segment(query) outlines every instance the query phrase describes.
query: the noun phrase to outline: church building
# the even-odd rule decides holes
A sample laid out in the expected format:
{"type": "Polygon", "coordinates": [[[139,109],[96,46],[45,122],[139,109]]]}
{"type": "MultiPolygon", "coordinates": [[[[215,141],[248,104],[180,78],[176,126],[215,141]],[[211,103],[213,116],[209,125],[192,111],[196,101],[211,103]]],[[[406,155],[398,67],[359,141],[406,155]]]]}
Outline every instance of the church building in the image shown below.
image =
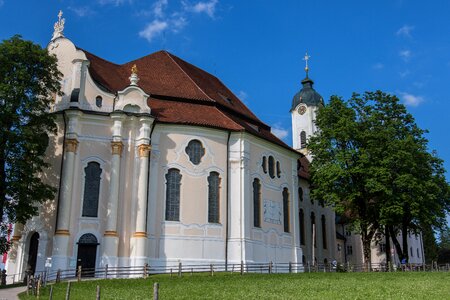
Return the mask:
{"type": "Polygon", "coordinates": [[[30,269],[35,272],[43,271],[50,257],[52,270],[74,268],[80,265],[84,268],[142,266],[147,263],[154,266],[167,266],[182,263],[228,264],[268,262],[281,263],[331,262],[336,256],[336,236],[334,212],[309,197],[308,161],[305,141],[315,130],[313,122],[316,110],[324,101],[312,87],[313,81],[307,76],[299,93],[295,95],[291,108],[294,148],[290,147],[271,133],[271,128],[250,111],[218,78],[166,51],[160,51],[124,64],[115,64],[78,47],[62,33],[65,21],[60,15],[47,51],[57,56],[59,68],[62,73],[62,96],[56,96],[52,111],[57,117],[58,133],[50,138],[47,156],[51,166],[43,176],[46,182],[58,188],[55,198],[39,206],[39,214],[24,224],[15,224],[12,247],[6,267],[9,274],[18,274],[30,269]]]}

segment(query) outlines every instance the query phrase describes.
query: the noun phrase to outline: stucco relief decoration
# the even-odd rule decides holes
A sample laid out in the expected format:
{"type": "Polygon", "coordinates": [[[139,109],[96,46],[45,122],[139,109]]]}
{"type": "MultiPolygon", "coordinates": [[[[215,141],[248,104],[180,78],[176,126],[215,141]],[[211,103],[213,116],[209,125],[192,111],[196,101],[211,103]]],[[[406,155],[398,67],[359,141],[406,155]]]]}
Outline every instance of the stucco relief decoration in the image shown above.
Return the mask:
{"type": "Polygon", "coordinates": [[[63,14],[61,10],[60,10],[58,14],[58,20],[54,25],[54,32],[52,38],[52,40],[56,40],[55,39],[60,37],[64,37],[63,31],[64,29],[65,19],[63,18],[62,17],[63,14]]]}
{"type": "Polygon", "coordinates": [[[282,212],[281,203],[270,200],[264,200],[264,204],[263,206],[264,210],[263,212],[264,220],[265,222],[274,224],[281,225],[282,216],[282,212]]]}
{"type": "Polygon", "coordinates": [[[122,153],[123,147],[123,143],[119,141],[113,141],[112,143],[111,141],[112,153],[114,155],[121,155],[122,153]]]}
{"type": "Polygon", "coordinates": [[[138,148],[139,153],[139,157],[149,157],[149,154],[151,150],[151,146],[147,144],[141,144],[143,145],[139,145],[138,148]]]}
{"type": "Polygon", "coordinates": [[[77,149],[79,142],[75,139],[67,139],[65,143],[66,151],[67,152],[74,152],[74,154],[77,150],[77,149]]]}

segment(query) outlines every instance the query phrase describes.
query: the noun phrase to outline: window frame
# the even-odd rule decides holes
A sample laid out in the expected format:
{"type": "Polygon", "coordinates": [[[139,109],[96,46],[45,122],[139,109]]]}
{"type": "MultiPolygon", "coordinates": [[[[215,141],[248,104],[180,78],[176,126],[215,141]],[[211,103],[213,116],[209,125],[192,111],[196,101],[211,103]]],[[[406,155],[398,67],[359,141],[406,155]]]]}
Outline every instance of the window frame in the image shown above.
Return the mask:
{"type": "MultiPolygon", "coordinates": [[[[83,169],[83,187],[81,209],[81,218],[98,218],[99,216],[100,197],[102,192],[102,177],[103,171],[102,164],[95,160],[89,160],[85,165],[83,169]],[[96,206],[95,215],[90,215],[88,210],[93,208],[88,207],[86,200],[86,196],[91,197],[94,195],[90,189],[88,188],[88,184],[92,184],[92,178],[88,178],[87,169],[94,165],[98,166],[99,173],[98,176],[98,185],[96,188],[97,195],[96,200],[96,204],[93,204],[93,206],[96,206]]],[[[91,200],[93,199],[88,199],[91,200]]]]}
{"type": "Polygon", "coordinates": [[[180,170],[176,168],[172,168],[168,169],[165,175],[166,182],[165,201],[164,221],[178,222],[180,221],[181,209],[181,187],[182,183],[181,182],[183,177],[180,170]],[[169,183],[170,177],[169,179],[170,174],[172,174],[171,172],[175,172],[173,174],[179,174],[178,178],[177,176],[178,182],[177,182],[172,183],[177,185],[177,189],[175,192],[175,196],[178,196],[173,200],[178,201],[174,203],[170,203],[172,205],[176,205],[178,206],[174,208],[175,212],[171,213],[169,212],[169,201],[172,199],[169,199],[169,183]]]}
{"type": "Polygon", "coordinates": [[[207,178],[208,184],[208,223],[216,224],[220,224],[220,200],[221,180],[220,175],[217,171],[212,171],[207,178]],[[214,199],[211,198],[212,194],[211,193],[212,183],[216,184],[216,198],[214,199]],[[216,183],[212,182],[213,178],[216,178],[217,182],[216,183]],[[213,208],[215,211],[214,213],[212,210],[213,208]],[[211,205],[215,203],[215,206],[211,205]]]}

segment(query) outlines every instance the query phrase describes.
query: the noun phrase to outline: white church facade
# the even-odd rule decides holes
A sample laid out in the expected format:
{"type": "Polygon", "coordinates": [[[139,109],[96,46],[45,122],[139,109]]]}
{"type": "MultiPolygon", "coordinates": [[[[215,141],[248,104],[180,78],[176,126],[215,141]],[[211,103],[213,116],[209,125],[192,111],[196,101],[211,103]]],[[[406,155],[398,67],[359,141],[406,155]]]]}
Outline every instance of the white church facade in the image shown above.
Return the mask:
{"type": "Polygon", "coordinates": [[[336,248],[334,212],[309,199],[308,161],[305,156],[289,146],[272,134],[269,127],[261,121],[216,77],[165,51],[160,51],[122,65],[114,64],[77,47],[63,35],[64,21],[60,16],[48,48],[49,52],[57,56],[59,68],[62,73],[62,96],[56,96],[52,112],[57,116],[58,133],[51,137],[47,153],[51,167],[43,176],[45,181],[59,189],[56,198],[39,206],[39,214],[24,224],[16,224],[12,239],[13,243],[6,266],[9,274],[22,273],[29,269],[36,272],[44,270],[45,261],[51,257],[53,270],[74,268],[80,265],[85,268],[112,266],[173,265],[179,263],[216,263],[227,264],[267,262],[281,263],[330,262],[336,258],[336,248]]]}

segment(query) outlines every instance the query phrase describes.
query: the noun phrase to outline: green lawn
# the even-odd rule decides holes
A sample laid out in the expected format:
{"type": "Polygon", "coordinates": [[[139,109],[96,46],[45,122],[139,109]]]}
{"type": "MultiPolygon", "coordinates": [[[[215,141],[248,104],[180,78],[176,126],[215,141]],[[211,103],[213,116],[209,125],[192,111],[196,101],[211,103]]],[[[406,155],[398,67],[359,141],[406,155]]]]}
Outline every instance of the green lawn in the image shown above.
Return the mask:
{"type": "MultiPolygon", "coordinates": [[[[151,276],[147,279],[108,280],[72,282],[70,299],[95,299],[97,285],[101,286],[101,299],[152,299],[153,283],[157,281],[160,285],[160,299],[323,299],[450,299],[450,273],[438,272],[427,273],[417,272],[397,272],[395,273],[313,273],[291,274],[246,274],[242,276],[238,274],[216,274],[212,277],[203,274],[185,275],[181,278],[164,275],[151,276]]],[[[67,283],[61,283],[54,286],[54,294],[53,299],[64,299],[67,283]]],[[[41,292],[41,299],[48,299],[49,287],[41,292]]],[[[35,299],[34,296],[21,295],[21,299],[35,299]]]]}

